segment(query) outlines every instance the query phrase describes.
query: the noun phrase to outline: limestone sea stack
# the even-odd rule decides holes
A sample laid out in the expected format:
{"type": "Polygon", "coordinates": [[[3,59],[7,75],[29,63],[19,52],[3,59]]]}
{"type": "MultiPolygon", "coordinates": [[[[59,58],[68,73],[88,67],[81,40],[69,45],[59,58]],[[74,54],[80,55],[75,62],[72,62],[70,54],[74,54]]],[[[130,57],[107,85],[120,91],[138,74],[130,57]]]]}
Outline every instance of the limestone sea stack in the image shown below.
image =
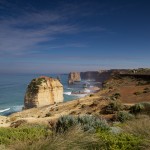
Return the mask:
{"type": "Polygon", "coordinates": [[[42,76],[38,78],[32,80],[28,86],[26,92],[24,99],[24,109],[26,109],[36,107],[40,107],[44,106],[61,102],[63,102],[63,86],[58,79],[51,78],[51,77],[42,76]]]}
{"type": "Polygon", "coordinates": [[[80,82],[81,81],[80,72],[71,72],[70,74],[69,72],[68,80],[68,84],[73,84],[75,82],[80,82]]]}

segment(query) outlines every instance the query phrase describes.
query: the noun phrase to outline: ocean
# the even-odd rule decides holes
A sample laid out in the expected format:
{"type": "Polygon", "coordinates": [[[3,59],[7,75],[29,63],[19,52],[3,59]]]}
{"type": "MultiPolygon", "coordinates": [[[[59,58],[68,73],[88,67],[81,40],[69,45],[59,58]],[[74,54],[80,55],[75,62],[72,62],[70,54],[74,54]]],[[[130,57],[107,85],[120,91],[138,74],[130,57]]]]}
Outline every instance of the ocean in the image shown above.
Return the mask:
{"type": "MultiPolygon", "coordinates": [[[[43,75],[43,74],[12,74],[2,75],[1,73],[0,78],[0,115],[8,115],[14,112],[16,112],[21,111],[24,104],[24,96],[28,85],[33,78],[36,78],[43,75]]],[[[79,97],[86,96],[84,95],[79,94],[81,95],[75,94],[77,95],[72,95],[71,92],[74,91],[82,89],[82,84],[83,84],[88,81],[83,81],[74,85],[70,86],[69,87],[67,81],[68,79],[68,75],[66,74],[60,74],[62,75],[54,74],[44,74],[46,76],[53,77],[57,78],[55,77],[59,76],[64,87],[64,101],[68,101],[79,98],[79,97]]]]}

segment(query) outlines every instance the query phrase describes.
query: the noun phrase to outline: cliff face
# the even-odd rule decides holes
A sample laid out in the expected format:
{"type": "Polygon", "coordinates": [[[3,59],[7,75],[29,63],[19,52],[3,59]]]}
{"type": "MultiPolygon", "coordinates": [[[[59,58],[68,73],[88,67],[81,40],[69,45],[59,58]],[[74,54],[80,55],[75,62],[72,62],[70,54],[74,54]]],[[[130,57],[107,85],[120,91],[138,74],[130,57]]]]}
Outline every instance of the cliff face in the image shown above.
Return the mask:
{"type": "Polygon", "coordinates": [[[103,82],[108,79],[111,75],[113,71],[114,70],[102,70],[100,71],[95,71],[79,72],[71,72],[68,77],[68,82],[69,84],[73,84],[75,82],[81,81],[81,79],[84,80],[94,80],[99,82],[103,82]]]}
{"type": "Polygon", "coordinates": [[[88,80],[97,80],[99,76],[99,72],[97,71],[86,71],[88,72],[83,72],[79,73],[81,74],[81,79],[88,80]]]}
{"type": "Polygon", "coordinates": [[[58,79],[51,78],[47,77],[43,76],[45,77],[40,77],[32,80],[28,86],[26,92],[24,100],[24,107],[25,109],[29,108],[38,107],[44,106],[56,103],[63,102],[63,86],[59,81],[58,79]]]}
{"type": "Polygon", "coordinates": [[[82,72],[80,73],[81,77],[81,79],[88,80],[93,80],[101,82],[103,82],[109,78],[112,72],[111,70],[103,70],[101,71],[94,71],[82,72]]]}
{"type": "Polygon", "coordinates": [[[68,77],[68,83],[70,84],[74,84],[72,83],[77,82],[81,81],[80,72],[71,72],[68,77]]]}

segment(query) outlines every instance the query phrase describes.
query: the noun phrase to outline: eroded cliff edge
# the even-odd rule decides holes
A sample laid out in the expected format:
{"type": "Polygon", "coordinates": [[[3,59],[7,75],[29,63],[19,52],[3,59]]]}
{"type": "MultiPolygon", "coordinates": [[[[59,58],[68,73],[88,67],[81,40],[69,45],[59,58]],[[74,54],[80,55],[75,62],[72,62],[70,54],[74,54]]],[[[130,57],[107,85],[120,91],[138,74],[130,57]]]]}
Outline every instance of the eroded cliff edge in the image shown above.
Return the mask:
{"type": "Polygon", "coordinates": [[[43,76],[32,80],[28,86],[26,92],[24,99],[24,108],[26,109],[36,107],[40,107],[56,103],[63,102],[63,86],[58,79],[51,78],[49,77],[43,76]]]}
{"type": "Polygon", "coordinates": [[[79,72],[70,72],[68,78],[68,82],[69,84],[73,84],[74,82],[78,82],[82,80],[94,80],[99,82],[103,82],[109,78],[114,71],[115,70],[101,70],[99,71],[95,71],[79,72]]]}

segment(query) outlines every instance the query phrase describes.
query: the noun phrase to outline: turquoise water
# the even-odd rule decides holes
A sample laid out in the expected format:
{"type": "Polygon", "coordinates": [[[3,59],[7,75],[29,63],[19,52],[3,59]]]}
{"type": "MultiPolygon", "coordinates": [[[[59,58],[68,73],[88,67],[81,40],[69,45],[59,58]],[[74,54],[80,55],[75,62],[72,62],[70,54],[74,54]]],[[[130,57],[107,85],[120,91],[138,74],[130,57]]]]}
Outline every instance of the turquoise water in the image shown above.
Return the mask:
{"type": "MultiPolygon", "coordinates": [[[[24,103],[24,96],[27,86],[32,79],[41,76],[40,74],[25,74],[14,74],[12,75],[0,75],[0,115],[7,115],[13,112],[21,111],[24,103]]],[[[77,96],[74,96],[70,95],[70,92],[75,89],[79,89],[80,88],[78,85],[74,87],[68,87],[67,81],[68,77],[67,73],[62,75],[60,75],[61,81],[64,87],[64,101],[69,101],[77,98],[77,96]]],[[[57,77],[58,75],[52,74],[46,74],[46,76],[57,77]]]]}

